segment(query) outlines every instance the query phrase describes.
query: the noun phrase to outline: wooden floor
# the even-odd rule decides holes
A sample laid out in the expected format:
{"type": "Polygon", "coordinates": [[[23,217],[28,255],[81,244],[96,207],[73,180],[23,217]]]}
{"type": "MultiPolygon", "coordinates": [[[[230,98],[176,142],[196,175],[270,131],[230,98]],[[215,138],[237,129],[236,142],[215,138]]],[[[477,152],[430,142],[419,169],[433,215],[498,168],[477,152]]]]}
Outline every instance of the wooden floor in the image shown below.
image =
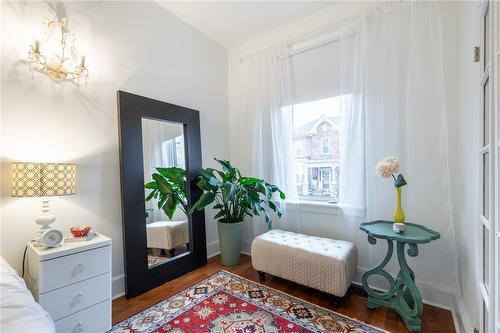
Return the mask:
{"type": "MultiPolygon", "coordinates": [[[[336,308],[331,305],[331,297],[327,294],[278,278],[270,277],[263,284],[282,291],[310,302],[360,320],[372,325],[385,329],[391,332],[408,332],[403,322],[395,312],[389,309],[381,308],[374,310],[367,309],[363,290],[356,287],[351,287],[344,299],[342,307],[336,308]]],[[[121,297],[113,301],[112,311],[113,323],[121,321],[161,301],[222,269],[226,270],[251,280],[258,281],[257,272],[252,268],[250,257],[242,254],[241,262],[238,266],[227,267],[222,265],[218,256],[210,258],[207,265],[130,300],[121,297]]],[[[449,311],[424,304],[423,318],[423,327],[422,332],[433,333],[455,333],[452,316],[449,311]]]]}

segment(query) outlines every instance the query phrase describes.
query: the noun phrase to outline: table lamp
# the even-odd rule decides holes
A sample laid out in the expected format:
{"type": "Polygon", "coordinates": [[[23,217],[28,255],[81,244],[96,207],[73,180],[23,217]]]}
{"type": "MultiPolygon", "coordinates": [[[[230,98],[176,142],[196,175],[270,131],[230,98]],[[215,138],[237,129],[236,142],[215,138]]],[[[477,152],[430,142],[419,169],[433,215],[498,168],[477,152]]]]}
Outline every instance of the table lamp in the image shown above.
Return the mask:
{"type": "Polygon", "coordinates": [[[74,194],[76,190],[76,165],[67,163],[43,163],[21,162],[12,162],[12,188],[11,195],[14,197],[41,197],[42,206],[41,213],[34,221],[41,226],[35,242],[42,246],[50,247],[54,247],[59,245],[63,238],[62,234],[59,230],[53,229],[49,226],[56,220],[56,216],[50,212],[49,201],[49,197],[56,196],[61,196],[74,194]]]}

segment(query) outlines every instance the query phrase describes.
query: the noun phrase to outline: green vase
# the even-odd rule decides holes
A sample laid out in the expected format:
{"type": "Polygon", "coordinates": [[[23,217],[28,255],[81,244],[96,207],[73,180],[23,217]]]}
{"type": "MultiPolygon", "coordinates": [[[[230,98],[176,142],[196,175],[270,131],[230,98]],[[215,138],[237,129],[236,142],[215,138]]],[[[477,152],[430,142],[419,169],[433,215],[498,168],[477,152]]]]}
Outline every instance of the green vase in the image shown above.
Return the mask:
{"type": "Polygon", "coordinates": [[[402,202],[401,197],[402,187],[398,187],[396,188],[397,192],[397,206],[395,210],[393,218],[395,222],[402,223],[405,221],[405,215],[402,206],[402,202]]]}
{"type": "Polygon", "coordinates": [[[241,245],[243,230],[243,222],[233,223],[224,223],[217,221],[219,241],[221,260],[223,265],[231,266],[239,264],[240,260],[241,245]]]}

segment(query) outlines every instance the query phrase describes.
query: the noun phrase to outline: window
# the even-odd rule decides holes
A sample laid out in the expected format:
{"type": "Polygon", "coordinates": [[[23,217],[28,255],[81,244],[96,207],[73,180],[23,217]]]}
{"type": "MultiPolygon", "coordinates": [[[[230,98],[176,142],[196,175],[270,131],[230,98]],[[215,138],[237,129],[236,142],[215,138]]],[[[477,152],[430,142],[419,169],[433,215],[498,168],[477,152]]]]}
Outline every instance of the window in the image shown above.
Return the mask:
{"type": "Polygon", "coordinates": [[[304,154],[304,146],[302,141],[298,140],[295,143],[294,141],[295,155],[297,157],[302,157],[304,154]]]}
{"type": "Polygon", "coordinates": [[[293,137],[295,150],[294,161],[294,174],[299,200],[306,201],[323,201],[337,203],[339,196],[339,184],[341,161],[341,134],[343,127],[343,108],[346,103],[350,103],[350,95],[329,98],[327,99],[303,103],[294,105],[293,112],[294,126],[293,137]]]}
{"type": "Polygon", "coordinates": [[[322,137],[321,138],[321,154],[324,155],[329,155],[330,153],[330,137],[326,136],[322,137]]]}
{"type": "Polygon", "coordinates": [[[321,190],[325,191],[329,193],[330,189],[331,181],[331,168],[329,167],[325,167],[327,168],[321,168],[321,190]]]}
{"type": "Polygon", "coordinates": [[[163,163],[168,167],[174,167],[185,168],[184,147],[184,136],[182,135],[163,142],[162,145],[162,156],[164,156],[164,160],[163,163]]]}
{"type": "Polygon", "coordinates": [[[337,40],[312,47],[304,50],[300,50],[292,56],[294,91],[293,118],[294,162],[294,179],[300,201],[321,201],[333,203],[339,203],[340,178],[343,174],[341,157],[344,128],[344,111],[350,108],[354,67],[352,61],[353,57],[354,39],[346,36],[341,42],[337,40]]]}
{"type": "Polygon", "coordinates": [[[179,136],[174,139],[175,141],[175,152],[176,162],[176,166],[181,168],[185,168],[185,161],[184,163],[185,158],[184,153],[185,155],[184,144],[184,136],[179,136]]]}
{"type": "Polygon", "coordinates": [[[343,172],[342,168],[344,121],[344,113],[351,105],[351,99],[353,76],[355,72],[353,61],[354,37],[345,37],[341,41],[337,39],[327,42],[323,40],[317,45],[296,51],[292,56],[292,61],[294,90],[293,118],[294,164],[294,175],[299,201],[320,201],[332,203],[339,203],[339,185],[343,172]]]}

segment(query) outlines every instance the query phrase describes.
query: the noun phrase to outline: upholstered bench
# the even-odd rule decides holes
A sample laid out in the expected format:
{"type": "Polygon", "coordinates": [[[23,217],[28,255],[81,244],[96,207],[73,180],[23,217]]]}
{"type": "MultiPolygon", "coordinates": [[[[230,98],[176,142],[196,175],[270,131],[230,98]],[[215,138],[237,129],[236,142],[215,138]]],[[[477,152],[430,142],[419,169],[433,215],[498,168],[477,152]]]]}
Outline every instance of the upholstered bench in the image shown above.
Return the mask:
{"type": "Polygon", "coordinates": [[[272,230],[255,238],[251,246],[251,256],[253,268],[258,272],[261,280],[265,280],[265,272],[276,276],[334,295],[334,302],[338,303],[346,293],[356,272],[357,264],[357,247],[350,242],[310,236],[281,230],[272,230]]]}
{"type": "Polygon", "coordinates": [[[156,255],[156,251],[163,249],[168,250],[173,258],[175,254],[175,248],[182,245],[186,244],[188,250],[189,252],[189,229],[187,220],[183,220],[181,221],[159,221],[147,224],[146,223],[147,239],[147,247],[154,249],[153,254],[156,255]]]}

